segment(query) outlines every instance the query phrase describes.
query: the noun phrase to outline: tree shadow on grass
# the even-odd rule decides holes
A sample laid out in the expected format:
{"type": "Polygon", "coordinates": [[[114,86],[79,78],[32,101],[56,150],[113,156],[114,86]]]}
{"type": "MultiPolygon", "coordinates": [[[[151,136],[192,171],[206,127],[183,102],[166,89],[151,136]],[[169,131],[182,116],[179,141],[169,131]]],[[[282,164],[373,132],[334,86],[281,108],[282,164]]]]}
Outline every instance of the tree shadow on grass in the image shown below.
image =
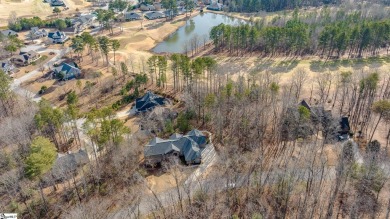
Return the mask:
{"type": "Polygon", "coordinates": [[[387,57],[373,57],[357,59],[344,59],[340,60],[322,61],[318,60],[310,62],[310,70],[314,72],[335,71],[339,70],[341,66],[346,68],[350,67],[356,70],[363,68],[363,67],[376,68],[382,67],[385,64],[390,63],[390,56],[385,56],[387,57]]]}

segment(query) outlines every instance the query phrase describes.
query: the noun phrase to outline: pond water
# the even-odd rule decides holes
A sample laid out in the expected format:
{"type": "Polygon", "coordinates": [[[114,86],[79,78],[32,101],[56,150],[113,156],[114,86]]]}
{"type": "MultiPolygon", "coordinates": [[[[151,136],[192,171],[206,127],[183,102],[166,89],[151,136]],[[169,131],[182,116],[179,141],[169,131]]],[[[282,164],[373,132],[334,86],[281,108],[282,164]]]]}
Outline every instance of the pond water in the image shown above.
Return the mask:
{"type": "Polygon", "coordinates": [[[245,23],[244,20],[220,14],[210,13],[202,13],[186,21],[186,24],[173,33],[166,39],[153,48],[153,52],[158,53],[184,53],[191,50],[196,43],[199,47],[210,40],[209,35],[210,31],[213,27],[218,25],[222,23],[232,25],[237,25],[241,23],[245,23]]]}

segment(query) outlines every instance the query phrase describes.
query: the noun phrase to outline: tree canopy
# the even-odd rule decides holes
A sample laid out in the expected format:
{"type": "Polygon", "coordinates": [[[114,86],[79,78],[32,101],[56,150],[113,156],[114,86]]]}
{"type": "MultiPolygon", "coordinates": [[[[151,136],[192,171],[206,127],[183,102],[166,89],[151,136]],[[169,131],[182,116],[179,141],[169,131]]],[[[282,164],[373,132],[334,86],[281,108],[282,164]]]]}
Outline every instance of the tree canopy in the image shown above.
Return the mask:
{"type": "Polygon", "coordinates": [[[51,143],[49,139],[39,136],[34,139],[31,144],[31,150],[30,155],[26,158],[25,162],[26,166],[26,176],[32,179],[41,177],[41,176],[50,170],[55,160],[57,154],[56,149],[53,143],[51,143]]]}

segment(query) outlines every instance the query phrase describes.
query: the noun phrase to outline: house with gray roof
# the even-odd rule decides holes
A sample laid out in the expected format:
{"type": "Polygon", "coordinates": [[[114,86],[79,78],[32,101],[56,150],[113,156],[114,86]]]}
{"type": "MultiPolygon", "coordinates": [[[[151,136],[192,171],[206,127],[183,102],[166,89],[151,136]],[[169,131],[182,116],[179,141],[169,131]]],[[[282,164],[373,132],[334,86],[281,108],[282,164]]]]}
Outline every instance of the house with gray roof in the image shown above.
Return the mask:
{"type": "Polygon", "coordinates": [[[165,16],[165,14],[161,12],[157,11],[153,11],[145,13],[145,17],[150,20],[158,19],[160,18],[164,18],[165,16]]]}
{"type": "Polygon", "coordinates": [[[124,19],[128,21],[135,20],[141,20],[143,17],[143,15],[139,13],[133,12],[128,12],[124,13],[124,19]]]}
{"type": "Polygon", "coordinates": [[[17,68],[9,61],[7,60],[4,60],[0,61],[0,69],[7,74],[12,74],[16,72],[17,72],[17,68]]]}
{"type": "Polygon", "coordinates": [[[9,29],[5,30],[1,30],[0,33],[3,35],[8,37],[9,36],[16,36],[17,37],[18,36],[17,32],[16,32],[12,30],[9,29]]]}
{"type": "Polygon", "coordinates": [[[36,52],[31,50],[32,51],[26,52],[22,52],[18,55],[14,56],[10,59],[13,64],[20,66],[26,66],[38,60],[41,56],[36,52]]]}
{"type": "Polygon", "coordinates": [[[165,140],[157,137],[153,138],[145,147],[144,152],[144,156],[146,164],[153,166],[164,161],[169,159],[173,157],[182,157],[186,164],[197,164],[201,163],[202,156],[202,151],[205,147],[207,142],[207,138],[203,133],[198,130],[193,130],[184,135],[178,134],[176,133],[170,136],[170,138],[165,140]]]}
{"type": "Polygon", "coordinates": [[[80,77],[81,75],[81,71],[77,66],[75,63],[64,63],[57,67],[53,70],[55,77],[59,79],[64,81],[69,80],[80,77]]]}
{"type": "Polygon", "coordinates": [[[77,152],[73,153],[66,153],[64,154],[58,153],[57,158],[54,163],[51,170],[44,177],[44,181],[47,186],[50,182],[61,182],[68,179],[72,177],[77,169],[83,166],[88,163],[90,162],[88,154],[86,150],[81,149],[77,152]]]}
{"type": "Polygon", "coordinates": [[[32,27],[30,31],[27,35],[28,38],[33,40],[36,39],[42,38],[47,36],[48,34],[45,29],[41,29],[41,30],[37,27],[32,27]]]}
{"type": "Polygon", "coordinates": [[[139,98],[136,99],[135,104],[135,108],[136,112],[144,112],[150,110],[151,110],[157,106],[160,106],[165,105],[166,101],[167,101],[166,99],[155,94],[150,91],[147,91],[145,95],[143,97],[139,98]]]}
{"type": "Polygon", "coordinates": [[[48,37],[51,41],[53,43],[61,43],[61,44],[68,40],[69,39],[67,35],[63,32],[59,31],[54,31],[56,32],[52,32],[48,33],[48,37]]]}
{"type": "Polygon", "coordinates": [[[79,33],[83,31],[93,25],[93,23],[96,19],[97,18],[96,15],[92,14],[87,14],[85,15],[81,15],[77,18],[72,21],[72,26],[75,30],[76,33],[79,33]]]}
{"type": "Polygon", "coordinates": [[[141,3],[139,8],[140,8],[141,11],[154,11],[156,10],[155,6],[154,6],[150,4],[145,3],[141,3]]]}

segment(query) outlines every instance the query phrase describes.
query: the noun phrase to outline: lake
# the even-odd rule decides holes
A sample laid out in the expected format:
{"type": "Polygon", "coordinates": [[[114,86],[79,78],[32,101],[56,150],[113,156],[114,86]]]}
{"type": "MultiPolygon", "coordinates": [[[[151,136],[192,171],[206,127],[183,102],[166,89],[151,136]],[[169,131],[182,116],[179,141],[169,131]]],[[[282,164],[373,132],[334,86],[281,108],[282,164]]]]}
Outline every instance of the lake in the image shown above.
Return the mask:
{"type": "Polygon", "coordinates": [[[186,51],[190,51],[190,45],[196,42],[200,47],[205,41],[207,42],[210,40],[209,35],[210,31],[213,27],[218,25],[222,23],[232,25],[236,25],[246,22],[240,19],[220,14],[210,13],[200,13],[200,14],[186,21],[186,24],[173,33],[166,39],[153,48],[153,52],[158,53],[183,53],[186,51]]]}

